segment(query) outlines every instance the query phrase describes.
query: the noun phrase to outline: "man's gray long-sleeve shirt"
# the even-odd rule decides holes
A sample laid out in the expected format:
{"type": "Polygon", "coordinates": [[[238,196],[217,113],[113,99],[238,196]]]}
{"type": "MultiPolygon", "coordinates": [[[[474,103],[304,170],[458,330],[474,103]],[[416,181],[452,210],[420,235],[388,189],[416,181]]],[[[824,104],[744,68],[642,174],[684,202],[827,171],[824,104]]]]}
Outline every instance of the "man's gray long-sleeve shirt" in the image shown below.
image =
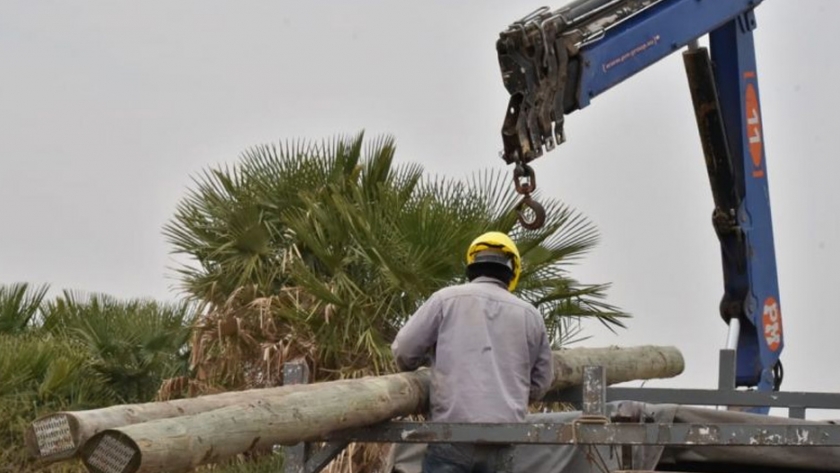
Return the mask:
{"type": "Polygon", "coordinates": [[[433,294],[416,312],[399,332],[392,346],[398,366],[404,370],[413,370],[422,365],[430,355],[433,360],[431,395],[431,420],[441,422],[518,422],[524,420],[529,401],[541,399],[553,381],[552,356],[542,316],[533,306],[509,293],[504,284],[492,278],[480,277],[467,284],[445,288],[433,294]]]}

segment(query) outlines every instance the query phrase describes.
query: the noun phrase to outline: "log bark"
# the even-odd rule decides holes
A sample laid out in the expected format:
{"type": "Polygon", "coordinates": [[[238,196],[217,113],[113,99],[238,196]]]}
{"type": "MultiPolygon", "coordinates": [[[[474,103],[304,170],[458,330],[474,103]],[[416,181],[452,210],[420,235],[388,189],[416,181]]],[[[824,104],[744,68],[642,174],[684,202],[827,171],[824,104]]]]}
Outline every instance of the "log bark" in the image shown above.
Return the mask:
{"type": "Polygon", "coordinates": [[[553,359],[554,379],[552,390],[559,390],[582,385],[584,368],[588,366],[602,366],[606,368],[607,385],[630,381],[675,377],[684,371],[684,360],[678,349],[674,347],[646,346],[632,347],[620,347],[614,346],[602,348],[572,348],[555,351],[553,359]]]}
{"type": "MultiPolygon", "coordinates": [[[[93,436],[81,449],[81,457],[90,471],[98,473],[183,472],[204,464],[218,462],[238,454],[279,444],[291,444],[319,439],[334,431],[374,424],[397,417],[422,412],[428,399],[429,373],[426,369],[415,372],[338,382],[314,384],[315,389],[241,400],[229,406],[197,414],[157,420],[105,430],[93,436]]],[[[597,365],[606,367],[608,384],[643,379],[673,377],[682,372],[684,365],[682,356],[676,348],[644,346],[628,348],[571,349],[555,352],[555,381],[553,388],[558,389],[581,384],[583,367],[597,365]]]]}
{"type": "Polygon", "coordinates": [[[78,453],[78,449],[95,434],[103,430],[161,419],[192,415],[252,400],[267,398],[274,398],[297,392],[304,392],[320,388],[317,384],[301,384],[278,387],[246,390],[168,401],[121,405],[83,411],[61,411],[41,417],[32,422],[25,432],[25,443],[29,456],[36,459],[43,465],[72,458],[78,453]]]}

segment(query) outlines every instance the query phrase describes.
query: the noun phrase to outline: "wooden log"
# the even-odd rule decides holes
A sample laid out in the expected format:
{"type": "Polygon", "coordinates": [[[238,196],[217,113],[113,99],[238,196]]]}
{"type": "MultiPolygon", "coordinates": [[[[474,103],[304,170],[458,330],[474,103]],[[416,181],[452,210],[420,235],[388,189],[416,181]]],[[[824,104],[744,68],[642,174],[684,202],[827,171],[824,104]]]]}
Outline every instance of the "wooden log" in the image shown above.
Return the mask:
{"type": "Polygon", "coordinates": [[[607,385],[630,381],[675,377],[684,371],[684,360],[678,349],[674,347],[646,346],[632,347],[620,347],[614,346],[602,348],[571,348],[553,352],[554,381],[551,390],[559,390],[582,385],[584,368],[588,366],[602,366],[606,368],[607,385]]]}
{"type": "Polygon", "coordinates": [[[44,465],[75,457],[80,447],[95,434],[103,430],[155,420],[196,414],[255,399],[272,398],[300,391],[309,391],[320,388],[315,384],[244,390],[168,401],[121,405],[82,411],[63,411],[40,417],[31,423],[24,433],[25,444],[30,457],[38,459],[40,465],[44,465]]]}
{"type": "MultiPolygon", "coordinates": [[[[249,400],[222,408],[198,414],[152,421],[103,431],[93,436],[81,449],[81,457],[89,470],[96,473],[183,472],[204,464],[221,461],[238,454],[279,444],[287,445],[319,439],[334,431],[374,424],[397,417],[422,412],[428,398],[429,376],[427,369],[414,372],[339,382],[315,384],[319,389],[249,400]]],[[[581,384],[583,367],[594,364],[606,367],[609,383],[675,376],[682,372],[684,365],[682,357],[677,348],[644,346],[629,348],[572,349],[555,352],[555,389],[581,384]]]]}

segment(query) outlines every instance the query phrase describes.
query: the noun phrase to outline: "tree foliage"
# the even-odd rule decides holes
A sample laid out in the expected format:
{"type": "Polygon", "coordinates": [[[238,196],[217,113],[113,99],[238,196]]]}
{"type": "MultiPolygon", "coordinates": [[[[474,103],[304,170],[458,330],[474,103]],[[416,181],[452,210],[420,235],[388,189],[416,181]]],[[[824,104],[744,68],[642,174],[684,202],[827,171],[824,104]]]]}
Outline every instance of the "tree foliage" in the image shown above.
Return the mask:
{"type": "Polygon", "coordinates": [[[425,175],[421,165],[395,163],[394,140],[386,137],[366,142],[362,134],[315,143],[300,141],[254,147],[246,151],[235,165],[213,168],[199,175],[164,231],[175,250],[189,259],[179,270],[184,292],[207,306],[193,336],[194,382],[204,389],[274,385],[280,382],[283,361],[304,356],[314,368],[315,380],[380,373],[392,367],[388,345],[407,317],[436,289],[464,280],[464,253],[472,238],[487,230],[509,231],[519,246],[525,263],[519,294],[541,309],[553,339],[559,343],[576,334],[576,322],[580,317],[594,317],[610,326],[620,326],[624,314],[603,300],[606,284],[582,285],[570,277],[567,268],[597,243],[597,231],[584,217],[556,200],[544,200],[549,217],[544,228],[527,232],[516,226],[514,207],[519,198],[501,172],[484,171],[465,181],[425,175]]]}
{"type": "MultiPolygon", "coordinates": [[[[570,277],[569,268],[597,243],[597,230],[581,215],[556,200],[542,199],[549,215],[545,228],[528,232],[516,227],[514,208],[518,198],[502,172],[484,171],[463,180],[431,176],[416,164],[395,164],[395,142],[386,137],[366,142],[362,134],[315,143],[299,141],[250,148],[235,165],[213,168],[199,175],[163,231],[175,250],[188,258],[178,270],[189,302],[163,304],[147,300],[119,300],[105,295],[64,292],[50,299],[48,286],[0,285],[0,466],[0,472],[31,470],[22,448],[22,429],[38,416],[60,410],[75,410],[229,389],[281,384],[283,361],[304,357],[313,369],[314,380],[354,377],[392,370],[389,344],[408,316],[436,289],[464,281],[464,252],[474,236],[493,229],[510,233],[521,249],[524,270],[517,293],[540,309],[556,345],[579,335],[579,319],[590,316],[613,328],[627,315],[604,301],[605,284],[581,284],[570,277]]],[[[358,471],[368,471],[378,450],[354,447],[334,464],[358,471]]],[[[260,461],[208,468],[220,472],[277,470],[282,459],[269,455],[260,461]]],[[[57,472],[83,471],[81,465],[65,464],[48,467],[57,472]]]]}
{"type": "MultiPolygon", "coordinates": [[[[32,287],[23,283],[0,287],[0,397],[0,471],[18,472],[38,468],[28,463],[23,445],[23,430],[38,416],[61,410],[82,410],[124,403],[152,401],[163,379],[186,373],[189,324],[193,317],[193,308],[188,304],[162,304],[145,300],[122,301],[99,294],[85,295],[66,292],[52,299],[47,298],[48,286],[32,287]]],[[[72,463],[51,466],[49,471],[85,471],[81,465],[72,463]]]]}

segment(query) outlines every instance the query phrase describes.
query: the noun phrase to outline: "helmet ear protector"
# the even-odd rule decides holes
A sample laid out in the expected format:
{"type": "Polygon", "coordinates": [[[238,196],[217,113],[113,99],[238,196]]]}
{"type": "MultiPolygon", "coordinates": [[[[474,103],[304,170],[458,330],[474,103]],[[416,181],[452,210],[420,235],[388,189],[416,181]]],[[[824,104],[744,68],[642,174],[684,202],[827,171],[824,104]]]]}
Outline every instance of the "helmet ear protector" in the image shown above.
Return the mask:
{"type": "Polygon", "coordinates": [[[480,276],[487,276],[499,280],[509,287],[514,275],[512,259],[500,251],[496,250],[484,250],[476,254],[473,263],[467,266],[467,277],[471,281],[480,276]]]}
{"type": "Polygon", "coordinates": [[[476,253],[472,264],[490,263],[504,266],[513,271],[513,263],[510,257],[500,250],[489,250],[483,250],[476,253]]]}
{"type": "Polygon", "coordinates": [[[468,276],[471,280],[478,275],[485,274],[506,282],[510,291],[515,290],[521,271],[520,255],[515,244],[504,232],[487,232],[474,240],[470,246],[466,256],[468,276]]]}

